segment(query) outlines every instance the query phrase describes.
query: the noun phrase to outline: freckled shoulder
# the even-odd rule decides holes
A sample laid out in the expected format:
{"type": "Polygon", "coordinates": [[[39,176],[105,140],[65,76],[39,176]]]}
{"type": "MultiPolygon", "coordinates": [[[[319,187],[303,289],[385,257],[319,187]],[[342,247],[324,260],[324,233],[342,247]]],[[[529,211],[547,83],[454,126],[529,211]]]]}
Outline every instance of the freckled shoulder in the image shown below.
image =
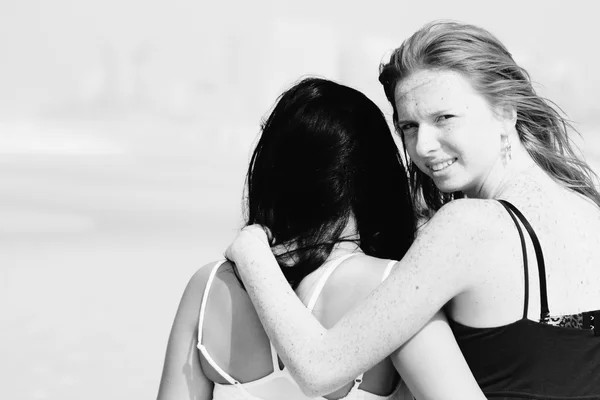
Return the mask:
{"type": "Polygon", "coordinates": [[[441,231],[461,233],[465,234],[469,233],[497,238],[497,235],[502,235],[507,227],[512,226],[510,217],[506,211],[499,202],[495,200],[479,199],[457,199],[443,206],[426,225],[430,229],[437,232],[441,231]]]}
{"type": "Polygon", "coordinates": [[[421,230],[413,246],[409,252],[410,259],[414,257],[417,263],[427,262],[444,263],[460,270],[466,274],[476,271],[482,274],[484,265],[495,269],[494,265],[501,253],[518,245],[518,236],[515,230],[515,226],[507,212],[498,201],[478,199],[457,199],[443,206],[421,230]]]}

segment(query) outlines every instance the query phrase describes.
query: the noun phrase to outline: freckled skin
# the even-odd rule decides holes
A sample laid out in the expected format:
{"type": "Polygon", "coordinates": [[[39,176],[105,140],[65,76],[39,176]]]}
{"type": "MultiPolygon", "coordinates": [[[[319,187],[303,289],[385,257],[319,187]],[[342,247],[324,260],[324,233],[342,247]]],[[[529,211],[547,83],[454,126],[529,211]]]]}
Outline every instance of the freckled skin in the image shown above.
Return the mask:
{"type": "Polygon", "coordinates": [[[404,142],[411,160],[423,171],[432,178],[440,190],[447,192],[462,191],[475,198],[490,176],[502,162],[500,157],[501,135],[506,133],[503,123],[496,115],[486,102],[472,87],[469,81],[460,74],[452,71],[432,71],[424,70],[413,74],[398,83],[396,90],[396,106],[400,127],[413,126],[404,131],[404,142]],[[434,162],[448,159],[456,159],[456,163],[444,174],[434,174],[429,167],[434,162]],[[451,115],[451,118],[441,118],[445,115],[451,115]]]}

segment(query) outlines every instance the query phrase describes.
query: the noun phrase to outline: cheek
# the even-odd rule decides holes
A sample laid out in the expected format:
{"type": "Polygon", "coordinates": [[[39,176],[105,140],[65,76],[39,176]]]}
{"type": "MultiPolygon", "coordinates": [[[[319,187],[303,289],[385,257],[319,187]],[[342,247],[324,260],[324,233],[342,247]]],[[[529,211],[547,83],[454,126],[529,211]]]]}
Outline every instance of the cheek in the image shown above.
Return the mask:
{"type": "Polygon", "coordinates": [[[477,123],[480,127],[480,130],[483,135],[488,137],[493,136],[497,136],[504,131],[504,125],[494,114],[489,112],[485,113],[481,112],[481,117],[477,123]]]}
{"type": "Polygon", "coordinates": [[[414,162],[416,155],[415,149],[416,147],[416,139],[413,137],[405,137],[403,141],[403,144],[404,148],[408,154],[408,155],[414,162]]]}
{"type": "Polygon", "coordinates": [[[500,154],[500,144],[499,135],[491,135],[479,134],[479,140],[472,141],[470,145],[469,152],[471,161],[472,161],[483,167],[488,167],[496,162],[498,157],[500,154]]]}
{"type": "Polygon", "coordinates": [[[462,135],[461,143],[472,152],[479,153],[480,156],[493,154],[492,153],[499,152],[501,135],[503,132],[502,128],[496,120],[486,118],[475,121],[467,127],[468,134],[462,135]]]}

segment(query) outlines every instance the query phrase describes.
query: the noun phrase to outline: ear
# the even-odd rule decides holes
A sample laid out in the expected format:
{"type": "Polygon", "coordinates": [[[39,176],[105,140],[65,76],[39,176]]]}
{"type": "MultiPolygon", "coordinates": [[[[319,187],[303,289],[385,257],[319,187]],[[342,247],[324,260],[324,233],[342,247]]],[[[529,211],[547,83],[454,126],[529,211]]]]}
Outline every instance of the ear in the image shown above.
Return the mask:
{"type": "Polygon", "coordinates": [[[506,103],[499,104],[496,108],[496,114],[501,121],[504,125],[505,132],[507,133],[516,127],[517,117],[517,110],[516,105],[512,102],[504,102],[506,103]]]}

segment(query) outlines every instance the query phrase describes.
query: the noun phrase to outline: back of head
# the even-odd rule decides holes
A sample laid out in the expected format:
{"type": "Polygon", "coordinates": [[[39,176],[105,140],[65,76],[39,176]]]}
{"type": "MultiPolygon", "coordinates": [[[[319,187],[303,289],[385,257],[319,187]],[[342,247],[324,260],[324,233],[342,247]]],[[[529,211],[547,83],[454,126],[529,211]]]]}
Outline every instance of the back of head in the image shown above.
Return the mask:
{"type": "Polygon", "coordinates": [[[386,120],[377,106],[359,91],[324,79],[310,78],[301,81],[284,93],[263,125],[261,136],[252,156],[247,176],[247,224],[263,224],[272,231],[272,245],[285,244],[292,250],[277,257],[288,280],[294,287],[307,275],[323,263],[336,243],[344,239],[341,235],[350,217],[355,218],[359,235],[360,246],[364,252],[377,257],[400,259],[412,241],[415,227],[414,215],[408,188],[407,176],[386,120]]]}
{"type": "MultiPolygon", "coordinates": [[[[394,110],[394,124],[397,120],[394,92],[398,83],[412,73],[422,70],[448,70],[460,73],[469,80],[473,87],[492,107],[509,104],[515,107],[517,114],[516,128],[521,141],[533,160],[551,176],[564,185],[590,198],[600,206],[600,195],[594,185],[595,175],[586,163],[579,159],[568,136],[568,130],[573,129],[554,104],[536,94],[527,71],[518,65],[504,45],[491,33],[477,26],[449,21],[434,21],[424,26],[405,41],[393,53],[389,62],[380,66],[380,81],[394,110]]],[[[432,180],[411,164],[409,168],[415,195],[422,196],[429,208],[436,209],[461,193],[441,193],[435,186],[432,180]]]]}

